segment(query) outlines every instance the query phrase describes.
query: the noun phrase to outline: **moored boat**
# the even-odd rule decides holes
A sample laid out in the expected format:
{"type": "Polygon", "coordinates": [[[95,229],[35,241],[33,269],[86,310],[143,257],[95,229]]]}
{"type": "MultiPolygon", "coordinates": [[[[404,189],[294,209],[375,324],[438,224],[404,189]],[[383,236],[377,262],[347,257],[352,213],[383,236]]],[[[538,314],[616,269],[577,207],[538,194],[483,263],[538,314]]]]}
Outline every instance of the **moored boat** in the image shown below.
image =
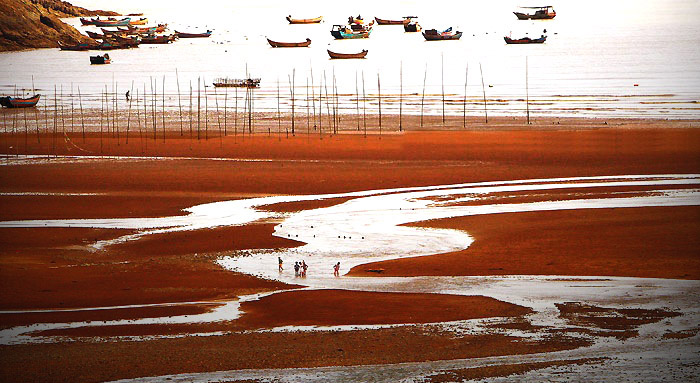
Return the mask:
{"type": "Polygon", "coordinates": [[[90,63],[93,64],[110,64],[111,60],[108,53],[103,54],[105,55],[90,56],[90,63]]]}
{"type": "Polygon", "coordinates": [[[141,18],[138,20],[133,20],[128,23],[131,25],[145,25],[148,23],[148,19],[146,18],[141,18]]]}
{"type": "Polygon", "coordinates": [[[459,40],[463,34],[460,31],[452,32],[452,26],[443,32],[439,32],[435,29],[426,30],[422,32],[423,36],[427,41],[450,40],[459,40]]]}
{"type": "Polygon", "coordinates": [[[93,39],[104,39],[105,37],[104,35],[94,32],[90,31],[86,31],[87,36],[93,39]]]}
{"type": "Polygon", "coordinates": [[[178,38],[207,38],[211,36],[212,32],[211,30],[207,30],[206,32],[202,33],[194,33],[180,32],[176,30],[175,33],[176,34],[178,38]]]}
{"type": "Polygon", "coordinates": [[[178,37],[174,34],[170,34],[172,35],[147,35],[142,37],[141,43],[144,44],[167,44],[172,42],[178,37]]]}
{"type": "Polygon", "coordinates": [[[540,6],[538,7],[520,7],[524,10],[535,10],[535,13],[517,12],[513,12],[519,20],[542,20],[553,19],[556,15],[556,13],[552,6],[540,6]]]}
{"type": "Polygon", "coordinates": [[[419,32],[423,29],[422,28],[418,22],[414,21],[410,21],[409,23],[405,24],[404,25],[404,31],[407,32],[419,32]]]}
{"type": "Polygon", "coordinates": [[[375,16],[375,20],[378,25],[405,25],[410,23],[412,16],[410,17],[404,17],[403,20],[395,20],[381,19],[375,16]]]}
{"type": "Polygon", "coordinates": [[[290,24],[308,24],[319,23],[323,20],[323,16],[315,17],[317,18],[303,19],[295,19],[290,16],[292,15],[290,15],[286,17],[286,18],[290,24]]]}
{"type": "Polygon", "coordinates": [[[303,42],[279,42],[271,40],[268,38],[266,38],[268,42],[273,48],[288,47],[307,47],[311,44],[311,40],[308,38],[303,42]]]}
{"type": "Polygon", "coordinates": [[[108,20],[93,19],[93,22],[95,26],[100,27],[107,27],[126,26],[130,24],[131,18],[127,17],[122,19],[118,20],[112,18],[106,19],[108,20]]]}
{"type": "Polygon", "coordinates": [[[225,77],[227,78],[218,78],[214,80],[213,85],[216,87],[235,87],[256,88],[260,86],[261,78],[234,79],[225,77]]]}
{"type": "Polygon", "coordinates": [[[65,45],[63,44],[59,41],[58,43],[60,50],[71,51],[86,51],[91,49],[95,49],[97,45],[94,44],[82,43],[77,44],[73,45],[65,45]]]}
{"type": "Polygon", "coordinates": [[[371,25],[367,28],[363,28],[359,30],[355,30],[346,26],[338,25],[334,25],[332,30],[330,31],[332,35],[335,39],[348,39],[365,38],[369,38],[372,30],[371,25]]]}
{"type": "Polygon", "coordinates": [[[362,50],[361,52],[357,53],[351,53],[351,54],[332,52],[333,51],[327,49],[327,51],[331,59],[360,59],[365,58],[368,52],[367,50],[362,50]]]}
{"type": "Polygon", "coordinates": [[[540,44],[545,42],[547,38],[544,34],[540,37],[541,38],[533,39],[529,37],[525,37],[517,39],[513,39],[507,36],[504,37],[505,42],[508,44],[540,44]]]}
{"type": "Polygon", "coordinates": [[[4,97],[0,97],[0,105],[9,108],[23,108],[32,107],[36,106],[40,98],[40,94],[36,94],[30,98],[17,98],[9,96],[4,97]]]}

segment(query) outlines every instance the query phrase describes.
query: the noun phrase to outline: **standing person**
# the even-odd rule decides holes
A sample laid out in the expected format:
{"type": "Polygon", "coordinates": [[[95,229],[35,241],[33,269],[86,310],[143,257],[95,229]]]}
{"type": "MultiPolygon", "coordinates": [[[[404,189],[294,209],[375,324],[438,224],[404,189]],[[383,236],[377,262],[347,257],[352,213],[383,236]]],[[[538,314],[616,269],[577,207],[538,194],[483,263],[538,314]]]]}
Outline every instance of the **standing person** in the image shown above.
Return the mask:
{"type": "Polygon", "coordinates": [[[279,272],[282,272],[283,270],[283,261],[280,256],[279,258],[278,256],[278,260],[279,272]]]}
{"type": "Polygon", "coordinates": [[[302,260],[301,269],[301,273],[302,277],[306,277],[306,272],[307,274],[308,265],[304,262],[306,261],[302,260]]]}
{"type": "Polygon", "coordinates": [[[335,277],[339,277],[339,274],[340,262],[337,262],[333,267],[334,271],[334,275],[335,277]]]}
{"type": "Polygon", "coordinates": [[[129,102],[130,100],[130,92],[131,91],[127,90],[125,95],[126,97],[126,102],[129,102]]]}
{"type": "Polygon", "coordinates": [[[298,262],[295,262],[294,268],[295,272],[295,276],[297,277],[299,276],[299,272],[300,266],[298,262]]]}

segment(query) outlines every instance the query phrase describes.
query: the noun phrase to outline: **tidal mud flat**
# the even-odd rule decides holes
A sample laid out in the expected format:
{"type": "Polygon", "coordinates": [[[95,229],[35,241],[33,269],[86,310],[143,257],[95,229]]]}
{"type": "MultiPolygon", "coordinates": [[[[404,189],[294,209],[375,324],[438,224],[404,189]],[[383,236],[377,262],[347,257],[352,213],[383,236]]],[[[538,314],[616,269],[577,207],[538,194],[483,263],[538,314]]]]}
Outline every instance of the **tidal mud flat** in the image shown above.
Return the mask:
{"type": "Polygon", "coordinates": [[[144,152],[112,137],[95,137],[67,136],[94,154],[76,157],[64,135],[54,155],[36,146],[25,157],[7,149],[0,171],[3,294],[0,315],[4,380],[22,374],[29,379],[91,381],[143,378],[203,381],[277,379],[281,381],[309,380],[316,376],[359,381],[425,378],[437,381],[522,374],[533,377],[579,377],[599,371],[610,378],[633,366],[651,378],[690,377],[697,373],[698,331],[698,249],[700,133],[671,121],[621,121],[618,127],[587,119],[537,126],[503,120],[485,129],[418,131],[367,136],[348,131],[323,137],[256,134],[197,141],[174,133],[164,142],[150,141],[159,150],[144,152]],[[294,277],[293,263],[303,260],[310,265],[307,278],[294,277]],[[391,240],[382,223],[416,242],[391,240]],[[342,277],[333,277],[331,265],[340,260],[342,277]],[[364,224],[358,229],[350,223],[354,216],[364,224]],[[323,226],[298,230],[311,221],[323,226]],[[283,272],[278,271],[278,257],[284,258],[283,272]],[[392,371],[382,379],[380,369],[392,371]]]}

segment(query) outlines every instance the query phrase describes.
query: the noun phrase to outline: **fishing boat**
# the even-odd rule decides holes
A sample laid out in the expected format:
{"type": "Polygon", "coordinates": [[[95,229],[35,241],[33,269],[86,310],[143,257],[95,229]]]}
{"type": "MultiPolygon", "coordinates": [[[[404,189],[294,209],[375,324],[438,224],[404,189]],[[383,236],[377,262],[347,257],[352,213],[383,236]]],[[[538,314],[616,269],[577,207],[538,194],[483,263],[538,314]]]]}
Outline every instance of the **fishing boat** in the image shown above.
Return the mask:
{"type": "Polygon", "coordinates": [[[517,39],[513,39],[507,36],[504,37],[505,42],[508,44],[540,44],[545,42],[547,38],[544,34],[539,38],[533,39],[529,37],[525,37],[517,39]]]}
{"type": "Polygon", "coordinates": [[[81,17],[80,20],[82,25],[94,25],[94,19],[88,19],[81,17]]]}
{"type": "Polygon", "coordinates": [[[336,39],[350,39],[365,38],[369,38],[372,30],[371,26],[367,28],[363,28],[359,30],[354,30],[350,27],[339,25],[334,25],[331,31],[332,36],[336,39]]]}
{"type": "Polygon", "coordinates": [[[418,22],[414,21],[410,21],[409,23],[405,24],[404,25],[404,31],[407,32],[419,32],[423,29],[422,28],[418,22]]]}
{"type": "Polygon", "coordinates": [[[23,108],[32,107],[36,106],[40,98],[40,94],[36,94],[30,98],[17,98],[9,96],[4,97],[0,97],[0,105],[9,108],[23,108]]]}
{"type": "Polygon", "coordinates": [[[144,44],[167,44],[172,42],[178,37],[174,34],[170,34],[172,35],[147,35],[142,37],[141,43],[144,44]]]}
{"type": "Polygon", "coordinates": [[[355,24],[360,25],[364,23],[364,21],[360,14],[356,17],[350,16],[348,18],[348,24],[353,25],[351,24],[355,24]]]}
{"type": "Polygon", "coordinates": [[[176,30],[175,33],[176,34],[178,38],[207,38],[211,36],[212,32],[211,30],[207,30],[206,32],[202,33],[194,33],[180,32],[176,30]]]}
{"type": "Polygon", "coordinates": [[[107,27],[126,26],[130,24],[131,18],[127,17],[122,19],[118,20],[111,18],[105,20],[93,19],[94,25],[98,27],[107,27]]]}
{"type": "Polygon", "coordinates": [[[427,41],[450,40],[459,40],[463,34],[460,31],[452,32],[452,27],[451,27],[441,32],[439,32],[435,29],[426,30],[422,32],[423,36],[427,41]]]}
{"type": "Polygon", "coordinates": [[[90,31],[86,31],[87,36],[93,39],[103,39],[106,37],[102,34],[101,34],[94,32],[90,31]]]}
{"type": "Polygon", "coordinates": [[[141,18],[138,20],[131,21],[130,20],[129,25],[145,25],[148,23],[148,19],[146,18],[141,18]]]}
{"type": "Polygon", "coordinates": [[[375,16],[375,20],[378,25],[405,25],[410,23],[413,16],[406,16],[408,17],[403,17],[403,20],[395,20],[381,19],[375,16]]]}
{"type": "Polygon", "coordinates": [[[520,7],[524,10],[535,10],[534,13],[518,12],[513,12],[519,20],[540,20],[553,19],[556,15],[556,13],[552,6],[540,6],[538,7],[520,7]]]}
{"type": "Polygon", "coordinates": [[[323,16],[315,17],[317,18],[305,19],[295,19],[290,16],[292,15],[290,15],[286,17],[286,18],[290,24],[308,24],[319,23],[323,20],[323,16]]]}
{"type": "Polygon", "coordinates": [[[367,50],[362,50],[361,52],[357,53],[345,54],[347,53],[338,53],[327,50],[328,53],[331,59],[360,59],[365,58],[368,52],[367,50]]]}
{"type": "Polygon", "coordinates": [[[58,41],[58,43],[60,50],[71,51],[86,51],[91,49],[95,49],[96,45],[95,44],[81,43],[73,45],[65,45],[58,41]]]}
{"type": "Polygon", "coordinates": [[[216,87],[234,87],[257,88],[260,86],[261,79],[259,78],[234,79],[231,78],[218,78],[214,80],[213,85],[216,87]]]}
{"type": "Polygon", "coordinates": [[[103,54],[105,55],[90,56],[90,63],[93,64],[110,64],[111,62],[110,58],[108,53],[103,54]]]}
{"type": "Polygon", "coordinates": [[[288,47],[307,47],[311,44],[311,40],[307,37],[306,41],[300,42],[279,42],[271,40],[268,38],[266,38],[268,42],[273,48],[288,47]]]}

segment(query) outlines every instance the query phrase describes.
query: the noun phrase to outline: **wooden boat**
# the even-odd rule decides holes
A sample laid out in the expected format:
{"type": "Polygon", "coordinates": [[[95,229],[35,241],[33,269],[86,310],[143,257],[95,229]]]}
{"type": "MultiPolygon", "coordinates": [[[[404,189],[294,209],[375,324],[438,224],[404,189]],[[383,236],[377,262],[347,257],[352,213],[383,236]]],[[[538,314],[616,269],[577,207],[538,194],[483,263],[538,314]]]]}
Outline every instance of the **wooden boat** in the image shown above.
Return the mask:
{"type": "Polygon", "coordinates": [[[422,32],[423,36],[427,41],[450,40],[459,40],[463,34],[460,31],[452,32],[452,26],[446,30],[442,32],[439,32],[435,29],[426,30],[422,32]]]}
{"type": "Polygon", "coordinates": [[[293,19],[290,15],[286,17],[286,18],[290,24],[308,24],[319,23],[322,21],[323,17],[324,16],[320,16],[315,18],[307,19],[293,19]]]}
{"type": "Polygon", "coordinates": [[[148,19],[146,18],[141,18],[138,20],[131,21],[130,20],[129,25],[145,25],[148,23],[148,19]]]}
{"type": "Polygon", "coordinates": [[[94,25],[98,27],[107,27],[126,26],[130,24],[131,18],[127,17],[120,20],[118,20],[111,18],[107,20],[105,20],[93,19],[94,25]]]}
{"type": "Polygon", "coordinates": [[[117,44],[122,48],[138,48],[142,40],[142,36],[131,36],[125,37],[119,36],[115,36],[114,39],[117,44]]]}
{"type": "Polygon", "coordinates": [[[213,85],[216,87],[236,87],[255,88],[259,88],[261,79],[259,78],[234,79],[228,78],[218,78],[214,80],[213,85]]]}
{"type": "Polygon", "coordinates": [[[412,17],[404,17],[403,20],[395,20],[381,19],[375,16],[375,20],[378,25],[405,25],[409,23],[410,23],[412,17]]]}
{"type": "Polygon", "coordinates": [[[353,25],[351,24],[355,24],[360,25],[364,23],[364,21],[361,16],[361,15],[356,16],[358,17],[354,17],[352,16],[348,17],[348,24],[353,25]]]}
{"type": "Polygon", "coordinates": [[[207,30],[206,32],[202,33],[194,33],[178,32],[176,29],[175,34],[176,34],[178,38],[207,38],[211,36],[212,32],[211,30],[207,30]]]}
{"type": "Polygon", "coordinates": [[[543,6],[539,7],[520,7],[524,9],[535,10],[535,13],[513,12],[519,20],[540,20],[553,19],[556,15],[556,13],[552,6],[543,6]]]}
{"type": "Polygon", "coordinates": [[[25,108],[32,107],[36,106],[40,98],[40,94],[36,94],[30,98],[17,98],[9,96],[4,97],[0,97],[0,105],[9,108],[25,108]]]}
{"type": "Polygon", "coordinates": [[[172,42],[178,37],[174,34],[170,34],[172,35],[147,35],[142,37],[141,43],[144,44],[167,44],[172,42]]]}
{"type": "Polygon", "coordinates": [[[82,25],[94,25],[94,19],[88,19],[81,17],[80,20],[82,25]]]}
{"type": "Polygon", "coordinates": [[[311,44],[311,40],[308,38],[303,42],[290,42],[292,43],[284,42],[278,42],[271,40],[267,38],[268,43],[274,48],[285,47],[307,47],[311,44]]]}
{"type": "Polygon", "coordinates": [[[408,22],[410,23],[404,24],[404,31],[407,32],[419,32],[423,29],[422,28],[418,22],[412,21],[408,22]]]}
{"type": "Polygon", "coordinates": [[[93,64],[110,64],[111,62],[110,58],[108,53],[103,54],[105,55],[90,56],[90,63],[93,64]]]}
{"type": "Polygon", "coordinates": [[[65,45],[63,44],[59,41],[58,43],[60,50],[71,51],[86,51],[91,49],[95,49],[97,45],[94,44],[82,43],[77,44],[73,45],[65,45]]]}
{"type": "Polygon", "coordinates": [[[86,32],[88,36],[89,37],[93,39],[104,39],[105,37],[104,35],[94,32],[90,31],[86,31],[86,32]]]}
{"type": "Polygon", "coordinates": [[[367,50],[362,50],[361,52],[357,53],[346,54],[344,53],[338,53],[327,50],[328,53],[331,59],[360,59],[365,58],[368,52],[367,50]]]}
{"type": "Polygon", "coordinates": [[[508,44],[540,44],[545,42],[547,38],[547,37],[543,35],[539,38],[535,39],[533,39],[529,37],[525,37],[517,39],[513,39],[507,36],[504,37],[505,42],[508,44]]]}
{"type": "Polygon", "coordinates": [[[371,27],[362,29],[357,31],[342,25],[334,25],[332,30],[330,31],[332,35],[335,39],[350,39],[365,38],[369,38],[371,33],[372,29],[371,27]]]}

